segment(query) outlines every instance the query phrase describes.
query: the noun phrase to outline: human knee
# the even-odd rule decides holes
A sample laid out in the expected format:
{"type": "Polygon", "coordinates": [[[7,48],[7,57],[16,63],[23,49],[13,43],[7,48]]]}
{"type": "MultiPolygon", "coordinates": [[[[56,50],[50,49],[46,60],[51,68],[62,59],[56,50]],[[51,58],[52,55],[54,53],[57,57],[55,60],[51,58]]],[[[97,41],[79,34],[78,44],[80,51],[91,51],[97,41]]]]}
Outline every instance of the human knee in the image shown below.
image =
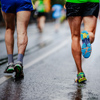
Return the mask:
{"type": "Polygon", "coordinates": [[[12,33],[16,30],[13,28],[6,28],[7,33],[8,32],[12,32],[12,33]]]}
{"type": "Polygon", "coordinates": [[[73,42],[77,42],[80,41],[80,35],[76,34],[72,34],[72,40],[73,42]]]}

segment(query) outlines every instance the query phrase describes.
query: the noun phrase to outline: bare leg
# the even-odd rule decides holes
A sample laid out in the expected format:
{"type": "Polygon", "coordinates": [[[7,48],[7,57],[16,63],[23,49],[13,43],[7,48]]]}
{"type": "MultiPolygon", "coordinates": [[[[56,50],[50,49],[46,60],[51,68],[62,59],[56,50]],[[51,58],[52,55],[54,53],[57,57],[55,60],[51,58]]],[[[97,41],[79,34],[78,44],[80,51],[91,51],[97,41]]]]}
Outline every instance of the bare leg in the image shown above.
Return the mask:
{"type": "Polygon", "coordinates": [[[42,30],[40,26],[40,18],[41,17],[37,18],[37,26],[38,28],[40,33],[41,33],[41,29],[42,30]]]}
{"type": "Polygon", "coordinates": [[[84,30],[88,31],[89,33],[91,43],[93,43],[95,36],[96,26],[97,22],[97,18],[94,16],[86,16],[88,17],[83,17],[84,26],[84,30]]]}
{"type": "Polygon", "coordinates": [[[56,18],[55,30],[55,32],[58,32],[60,25],[60,18],[58,18],[57,20],[56,18]]]}
{"type": "Polygon", "coordinates": [[[6,13],[2,11],[2,14],[5,21],[6,26],[5,39],[6,46],[7,52],[7,54],[13,54],[14,41],[14,37],[15,23],[15,14],[10,13],[6,13]]]}
{"type": "Polygon", "coordinates": [[[45,24],[45,20],[46,20],[45,16],[40,16],[42,17],[38,18],[38,27],[40,31],[41,33],[43,29],[45,24]]]}
{"type": "Polygon", "coordinates": [[[14,62],[13,57],[13,53],[14,41],[14,37],[15,23],[15,14],[11,13],[6,13],[2,11],[2,13],[5,23],[6,27],[5,38],[5,42],[8,56],[8,65],[4,72],[5,73],[13,73],[14,71],[14,63],[13,65],[14,62]]]}
{"type": "Polygon", "coordinates": [[[17,40],[18,48],[18,54],[20,54],[24,55],[27,44],[28,43],[27,30],[28,25],[31,13],[30,11],[21,11],[17,13],[17,36],[18,40],[17,38],[18,42],[17,40]]]}
{"type": "Polygon", "coordinates": [[[40,26],[43,31],[43,29],[45,24],[45,20],[46,20],[45,16],[42,16],[40,19],[40,26]]]}
{"type": "Polygon", "coordinates": [[[81,72],[83,72],[82,68],[81,59],[81,52],[80,39],[80,29],[82,18],[80,17],[69,17],[68,20],[71,31],[72,41],[72,52],[76,65],[78,73],[81,72]]]}

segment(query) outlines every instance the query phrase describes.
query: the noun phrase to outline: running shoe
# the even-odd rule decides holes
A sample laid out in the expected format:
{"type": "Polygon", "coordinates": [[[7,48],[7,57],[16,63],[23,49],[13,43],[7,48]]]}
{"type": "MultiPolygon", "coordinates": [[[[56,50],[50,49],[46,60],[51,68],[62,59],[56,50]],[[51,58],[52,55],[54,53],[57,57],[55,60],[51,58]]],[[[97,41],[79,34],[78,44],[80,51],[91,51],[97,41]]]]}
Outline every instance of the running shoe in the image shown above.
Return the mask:
{"type": "Polygon", "coordinates": [[[23,78],[24,76],[23,70],[23,66],[22,63],[18,62],[19,63],[16,63],[14,68],[15,72],[15,78],[23,78]]]}
{"type": "Polygon", "coordinates": [[[82,43],[82,47],[81,51],[84,58],[89,58],[91,53],[91,48],[92,50],[90,41],[89,37],[89,33],[86,31],[82,31],[81,34],[82,43]]]}
{"type": "Polygon", "coordinates": [[[4,73],[13,73],[14,71],[14,63],[9,63],[11,64],[8,64],[6,69],[5,69],[4,73]]]}
{"type": "Polygon", "coordinates": [[[79,72],[81,73],[77,74],[77,77],[76,82],[79,83],[85,83],[86,79],[87,80],[84,73],[83,72],[79,72]]]}

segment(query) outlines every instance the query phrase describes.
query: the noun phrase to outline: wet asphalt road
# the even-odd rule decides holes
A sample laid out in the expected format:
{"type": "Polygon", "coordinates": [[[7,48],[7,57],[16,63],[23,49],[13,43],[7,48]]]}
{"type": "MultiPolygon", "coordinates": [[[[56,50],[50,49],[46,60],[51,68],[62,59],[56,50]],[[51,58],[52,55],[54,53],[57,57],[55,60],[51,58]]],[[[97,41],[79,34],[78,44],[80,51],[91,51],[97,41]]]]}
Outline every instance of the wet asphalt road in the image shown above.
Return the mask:
{"type": "MultiPolygon", "coordinates": [[[[25,76],[24,79],[16,81],[14,78],[14,74],[9,77],[3,73],[3,72],[5,68],[6,64],[1,64],[0,69],[0,100],[100,100],[100,82],[99,84],[100,78],[100,59],[100,48],[99,43],[100,43],[99,39],[100,35],[100,28],[99,30],[100,25],[100,21],[98,21],[97,29],[96,33],[96,37],[95,41],[92,46],[92,53],[90,58],[86,59],[82,58],[83,64],[83,69],[86,75],[87,80],[86,84],[80,84],[80,85],[74,82],[76,75],[77,74],[75,65],[71,52],[71,42],[70,31],[67,23],[62,24],[62,25],[59,30],[59,33],[55,33],[54,30],[54,23],[48,23],[46,24],[46,28],[44,31],[43,36],[39,36],[38,32],[35,25],[31,24],[28,29],[29,42],[24,60],[24,72],[25,76]]],[[[1,54],[6,56],[5,51],[1,54]]],[[[3,47],[1,48],[4,48],[3,41],[2,43],[3,47]]],[[[16,40],[15,42],[15,48],[16,48],[16,40]]],[[[15,55],[17,51],[16,49],[15,49],[15,55]]],[[[15,63],[16,61],[16,56],[15,57],[15,63]]],[[[15,37],[16,39],[16,34],[15,37]]]]}

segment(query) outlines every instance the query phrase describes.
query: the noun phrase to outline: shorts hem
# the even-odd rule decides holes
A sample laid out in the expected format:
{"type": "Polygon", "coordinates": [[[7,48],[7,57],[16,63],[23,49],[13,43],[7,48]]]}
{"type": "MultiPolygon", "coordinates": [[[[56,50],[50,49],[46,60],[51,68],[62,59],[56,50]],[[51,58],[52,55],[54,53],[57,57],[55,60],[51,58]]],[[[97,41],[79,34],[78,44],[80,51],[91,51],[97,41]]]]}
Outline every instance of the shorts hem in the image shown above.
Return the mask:
{"type": "Polygon", "coordinates": [[[1,9],[3,12],[8,13],[14,13],[14,14],[21,11],[34,11],[32,10],[23,10],[25,9],[21,10],[17,10],[16,12],[12,12],[6,11],[2,9],[1,9]]]}
{"type": "Polygon", "coordinates": [[[32,11],[34,10],[29,10],[23,9],[21,10],[17,10],[16,13],[22,11],[32,11]]]}
{"type": "Polygon", "coordinates": [[[91,15],[83,15],[85,16],[77,15],[70,15],[65,18],[74,17],[78,17],[78,16],[82,17],[91,16],[96,16],[94,17],[98,18],[98,16],[90,14],[91,15]]]}
{"type": "Polygon", "coordinates": [[[1,9],[3,12],[8,13],[14,13],[15,15],[15,12],[9,12],[2,9],[1,9]]]}

